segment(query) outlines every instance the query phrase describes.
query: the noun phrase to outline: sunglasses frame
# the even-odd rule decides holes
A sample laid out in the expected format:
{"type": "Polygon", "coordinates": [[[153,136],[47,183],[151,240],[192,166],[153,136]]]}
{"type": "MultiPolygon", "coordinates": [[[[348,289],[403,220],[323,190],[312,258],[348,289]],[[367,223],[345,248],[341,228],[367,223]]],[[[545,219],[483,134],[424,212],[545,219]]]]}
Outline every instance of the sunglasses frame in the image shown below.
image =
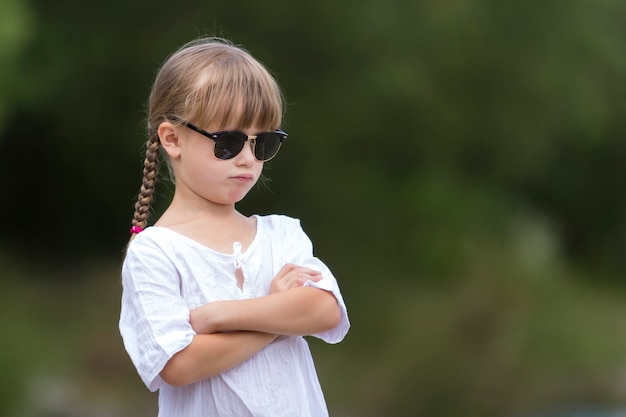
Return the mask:
{"type": "Polygon", "coordinates": [[[228,158],[221,158],[215,154],[215,157],[221,160],[226,160],[231,159],[238,155],[243,149],[245,145],[245,142],[250,141],[250,145],[255,159],[260,162],[266,162],[274,158],[277,154],[281,147],[283,142],[288,138],[288,134],[281,130],[277,129],[273,131],[263,132],[253,136],[249,136],[242,132],[238,131],[229,131],[209,132],[202,129],[189,122],[179,118],[174,118],[184,126],[216,142],[220,141],[220,136],[227,134],[239,134],[246,137],[244,141],[243,145],[239,151],[228,158]],[[266,159],[258,159],[256,152],[256,146],[259,136],[267,135],[268,134],[278,134],[281,138],[275,153],[270,157],[266,159]]]}

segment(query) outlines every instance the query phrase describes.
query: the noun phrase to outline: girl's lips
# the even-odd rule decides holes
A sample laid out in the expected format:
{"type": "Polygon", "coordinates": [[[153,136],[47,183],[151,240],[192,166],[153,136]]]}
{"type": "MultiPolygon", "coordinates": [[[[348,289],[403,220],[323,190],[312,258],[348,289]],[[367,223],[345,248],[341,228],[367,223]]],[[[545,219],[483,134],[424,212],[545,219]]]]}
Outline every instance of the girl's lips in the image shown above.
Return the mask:
{"type": "Polygon", "coordinates": [[[254,178],[254,176],[250,174],[243,174],[232,177],[232,178],[239,181],[246,182],[252,181],[254,178]]]}

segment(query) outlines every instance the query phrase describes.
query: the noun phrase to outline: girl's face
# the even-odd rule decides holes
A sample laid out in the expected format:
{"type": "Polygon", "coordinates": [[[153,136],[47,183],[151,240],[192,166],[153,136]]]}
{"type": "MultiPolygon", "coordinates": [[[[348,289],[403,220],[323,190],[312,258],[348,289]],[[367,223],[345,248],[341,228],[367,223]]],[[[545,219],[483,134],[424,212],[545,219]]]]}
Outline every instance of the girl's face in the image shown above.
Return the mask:
{"type": "MultiPolygon", "coordinates": [[[[166,145],[162,142],[170,157],[176,180],[176,193],[197,202],[208,202],[220,205],[233,205],[243,199],[258,180],[262,172],[263,164],[255,159],[248,140],[239,154],[230,159],[220,160],[214,154],[214,141],[184,126],[172,126],[173,133],[177,138],[176,142],[177,146],[168,150],[166,145]]],[[[243,130],[232,126],[227,126],[224,130],[239,130],[252,137],[263,130],[255,127],[243,130]]]]}

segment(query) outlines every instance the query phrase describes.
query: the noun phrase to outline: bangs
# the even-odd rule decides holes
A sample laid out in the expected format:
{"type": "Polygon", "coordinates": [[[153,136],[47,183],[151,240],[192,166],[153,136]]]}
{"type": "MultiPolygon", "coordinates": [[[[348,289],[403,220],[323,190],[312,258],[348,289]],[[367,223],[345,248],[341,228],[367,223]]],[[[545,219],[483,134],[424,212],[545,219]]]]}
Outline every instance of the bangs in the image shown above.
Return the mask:
{"type": "Polygon", "coordinates": [[[261,64],[243,53],[235,54],[231,52],[216,60],[204,69],[197,81],[196,87],[190,97],[186,107],[193,110],[188,113],[193,121],[205,127],[215,126],[222,130],[229,126],[244,129],[254,126],[260,129],[274,130],[280,127],[283,114],[283,98],[280,90],[275,80],[261,64]]]}

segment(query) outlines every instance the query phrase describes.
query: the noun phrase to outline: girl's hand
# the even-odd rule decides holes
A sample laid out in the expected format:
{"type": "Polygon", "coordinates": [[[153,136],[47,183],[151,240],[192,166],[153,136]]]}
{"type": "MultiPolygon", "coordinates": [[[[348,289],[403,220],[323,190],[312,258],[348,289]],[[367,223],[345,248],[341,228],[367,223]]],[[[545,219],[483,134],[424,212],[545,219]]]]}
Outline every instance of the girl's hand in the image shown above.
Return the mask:
{"type": "Polygon", "coordinates": [[[321,280],[322,278],[321,272],[292,264],[286,264],[272,280],[270,288],[270,294],[271,294],[287,290],[292,288],[301,287],[309,280],[316,282],[321,280]]]}
{"type": "Polygon", "coordinates": [[[211,302],[190,311],[190,323],[194,331],[198,334],[209,334],[219,332],[220,330],[218,326],[219,321],[218,317],[220,312],[219,306],[219,302],[211,302]]]}
{"type": "MultiPolygon", "coordinates": [[[[210,334],[228,331],[244,330],[263,331],[247,325],[246,316],[250,312],[243,308],[242,300],[224,300],[220,301],[213,301],[203,305],[190,311],[190,323],[194,331],[198,334],[210,334]]],[[[309,280],[317,282],[323,278],[321,272],[304,267],[292,264],[286,264],[273,279],[270,286],[270,294],[278,293],[293,288],[301,287],[309,280]]]]}

